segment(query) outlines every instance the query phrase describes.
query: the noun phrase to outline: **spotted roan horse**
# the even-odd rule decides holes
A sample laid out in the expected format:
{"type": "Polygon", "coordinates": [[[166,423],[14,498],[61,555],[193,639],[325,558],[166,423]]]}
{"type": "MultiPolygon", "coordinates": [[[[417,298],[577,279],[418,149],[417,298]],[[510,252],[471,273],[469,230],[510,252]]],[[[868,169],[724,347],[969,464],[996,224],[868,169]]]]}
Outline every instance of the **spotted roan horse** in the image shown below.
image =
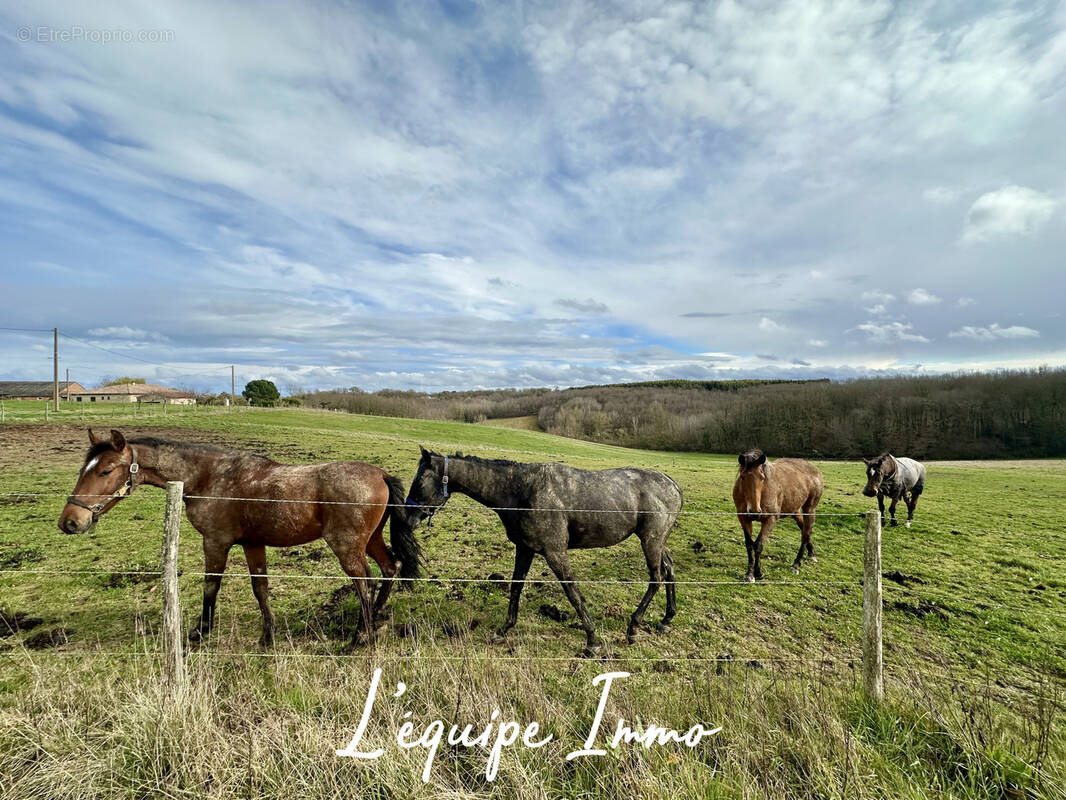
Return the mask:
{"type": "Polygon", "coordinates": [[[373,465],[355,461],[300,465],[280,464],[262,456],[203,445],[148,437],[128,439],[114,429],[109,437],[97,437],[89,430],[90,445],[74,489],[57,523],[62,533],[75,534],[91,531],[98,519],[141,484],[165,488],[168,481],[184,481],[186,516],[203,537],[205,572],[202,613],[188,640],[195,643],[211,631],[218,592],[230,549],[236,544],[244,549],[254,594],[262,611],[262,646],[272,644],[275,625],[269,601],[265,547],[290,547],[323,538],[354,582],[363,615],[353,644],[369,641],[374,635],[374,616],[382,610],[394,582],[385,579],[372,604],[373,587],[368,580],[367,552],[378,563],[385,578],[418,576],[419,548],[413,536],[413,515],[403,506],[403,483],[373,465]],[[382,538],[383,527],[391,519],[390,538],[398,559],[382,538]]]}
{"type": "Polygon", "coordinates": [[[811,539],[816,509],[824,489],[824,480],[820,471],[811,463],[803,459],[783,458],[769,463],[764,453],[756,448],[738,456],[739,473],[732,491],[739,521],[744,533],[748,559],[747,579],[750,583],[762,578],[761,559],[763,548],[779,518],[792,516],[801,530],[801,544],[792,568],[795,573],[799,571],[805,552],[811,562],[817,561],[811,539]],[[758,538],[752,538],[753,521],[758,521],[761,526],[758,538]]]}
{"type": "Polygon", "coordinates": [[[676,482],[665,474],[645,469],[627,468],[592,471],[576,469],[560,463],[525,463],[502,460],[489,460],[460,454],[445,456],[424,450],[407,502],[421,507],[421,516],[432,516],[457,491],[495,510],[516,550],[506,622],[496,632],[492,640],[501,641],[516,623],[522,586],[535,554],[542,555],[559,581],[578,616],[586,635],[585,655],[594,655],[601,645],[573,576],[568,557],[568,549],[606,547],[619,543],[635,533],[639,537],[649,573],[649,585],[632,616],[627,631],[627,641],[632,643],[649,605],[661,584],[665,584],[666,614],[656,628],[665,632],[676,613],[676,602],[673,563],[665,542],[682,506],[682,491],[676,482]]]}
{"type": "Polygon", "coordinates": [[[872,459],[863,459],[867,473],[867,484],[862,493],[868,497],[877,497],[879,509],[883,525],[885,516],[884,500],[886,496],[892,499],[889,509],[892,526],[897,525],[895,512],[898,501],[903,498],[909,513],[905,524],[909,529],[913,517],[918,498],[924,491],[926,469],[924,465],[912,459],[904,457],[895,457],[888,453],[884,453],[872,459]]]}

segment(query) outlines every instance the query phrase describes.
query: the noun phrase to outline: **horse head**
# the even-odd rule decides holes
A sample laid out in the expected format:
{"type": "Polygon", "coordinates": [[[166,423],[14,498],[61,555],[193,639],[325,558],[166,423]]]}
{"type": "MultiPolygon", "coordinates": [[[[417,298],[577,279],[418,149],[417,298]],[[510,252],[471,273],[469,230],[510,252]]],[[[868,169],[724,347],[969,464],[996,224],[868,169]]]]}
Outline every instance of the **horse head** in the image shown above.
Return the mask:
{"type": "Polygon", "coordinates": [[[738,455],[739,471],[737,483],[742,493],[745,510],[749,512],[762,512],[762,496],[768,476],[766,455],[760,449],[754,449],[738,455]]]}
{"type": "Polygon", "coordinates": [[[863,458],[866,468],[868,481],[862,492],[866,497],[875,497],[884,479],[895,472],[895,462],[887,452],[870,459],[863,458]]]}
{"type": "Polygon", "coordinates": [[[420,447],[421,455],[419,466],[405,502],[417,516],[418,522],[432,516],[449,498],[448,481],[448,456],[443,456],[420,447]]]}
{"type": "Polygon", "coordinates": [[[73,492],[69,497],[58,520],[58,527],[63,533],[74,534],[90,532],[98,520],[133,490],[139,468],[134,452],[120,431],[112,430],[109,437],[98,437],[89,429],[90,445],[73,492]]]}

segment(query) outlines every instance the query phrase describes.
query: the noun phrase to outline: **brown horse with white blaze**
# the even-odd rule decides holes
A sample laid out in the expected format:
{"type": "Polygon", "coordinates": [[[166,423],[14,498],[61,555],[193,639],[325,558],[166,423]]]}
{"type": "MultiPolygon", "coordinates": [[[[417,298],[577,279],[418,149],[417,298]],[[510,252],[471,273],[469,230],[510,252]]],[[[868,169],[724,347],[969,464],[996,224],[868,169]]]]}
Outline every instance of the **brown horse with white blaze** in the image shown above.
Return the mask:
{"type": "Polygon", "coordinates": [[[811,539],[816,509],[824,489],[824,479],[821,472],[811,463],[803,459],[783,458],[770,463],[763,452],[756,449],[739,455],[739,473],[733,489],[733,497],[739,521],[744,532],[748,559],[747,581],[752,582],[762,578],[761,559],[763,547],[779,518],[792,516],[801,530],[801,544],[792,568],[795,573],[799,571],[805,552],[811,562],[817,561],[811,539]],[[753,523],[757,519],[761,526],[757,539],[752,536],[753,523]]]}
{"type": "Polygon", "coordinates": [[[231,547],[239,544],[245,552],[254,594],[262,611],[262,646],[272,644],[275,620],[270,609],[265,547],[290,547],[323,538],[354,583],[360,599],[362,616],[355,643],[370,641],[374,632],[374,617],[382,610],[393,585],[391,580],[384,581],[374,602],[366,555],[377,561],[385,578],[418,576],[419,551],[404,503],[405,489],[398,479],[369,464],[354,461],[301,465],[280,464],[260,455],[150,437],[127,439],[116,429],[107,437],[98,437],[89,431],[90,445],[74,489],[58,521],[59,530],[72,535],[92,530],[97,520],[142,484],[164,488],[169,481],[183,481],[186,516],[203,537],[205,572],[202,614],[188,637],[192,643],[207,635],[213,626],[216,599],[231,547]],[[382,531],[389,521],[391,541],[400,558],[384,542],[382,531]]]}

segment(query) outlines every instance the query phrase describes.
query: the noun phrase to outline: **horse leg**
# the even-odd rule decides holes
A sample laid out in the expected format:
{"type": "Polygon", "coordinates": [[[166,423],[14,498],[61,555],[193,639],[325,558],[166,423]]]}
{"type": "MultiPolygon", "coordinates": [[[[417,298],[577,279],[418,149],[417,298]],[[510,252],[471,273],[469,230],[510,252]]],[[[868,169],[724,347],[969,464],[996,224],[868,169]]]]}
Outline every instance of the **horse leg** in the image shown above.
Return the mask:
{"type": "Polygon", "coordinates": [[[202,610],[198,623],[189,633],[187,638],[190,643],[198,643],[211,632],[214,624],[214,614],[217,597],[228,558],[228,554],[232,544],[214,541],[205,536],[203,540],[203,546],[205,558],[205,572],[202,610]]]}
{"type": "Polygon", "coordinates": [[[813,527],[815,520],[813,513],[813,508],[804,518],[804,522],[803,541],[805,542],[807,550],[807,557],[810,562],[817,562],[818,560],[813,547],[812,538],[813,527]]]}
{"type": "Polygon", "coordinates": [[[511,628],[516,625],[520,598],[523,588],[525,579],[534,557],[534,551],[523,544],[516,544],[515,563],[509,589],[510,593],[507,616],[505,622],[491,637],[491,641],[495,643],[503,640],[511,628]]]}
{"type": "Polygon", "coordinates": [[[800,552],[795,563],[797,570],[805,552],[809,562],[818,562],[813,546],[811,537],[815,520],[815,509],[818,501],[809,499],[802,508],[802,514],[796,516],[800,526],[801,534],[801,541],[800,552]]]}
{"type": "Polygon", "coordinates": [[[754,579],[758,580],[762,579],[761,560],[762,552],[766,539],[768,539],[776,523],[776,519],[772,516],[768,516],[763,519],[759,535],[754,544],[754,579]]]}
{"type": "MultiPolygon", "coordinates": [[[[351,643],[352,647],[369,643],[373,637],[373,613],[371,601],[371,591],[366,554],[367,540],[355,541],[350,537],[344,538],[336,536],[331,533],[324,533],[323,537],[338,559],[342,568],[352,581],[360,600],[361,612],[359,627],[351,643]]],[[[360,529],[357,524],[354,529],[360,529]]],[[[352,525],[356,521],[349,521],[352,525]]],[[[344,528],[349,529],[347,523],[344,528]]]]}
{"type": "Polygon", "coordinates": [[[632,644],[635,640],[637,629],[642,621],[648,606],[662,583],[662,542],[643,539],[642,543],[649,573],[649,586],[637,606],[631,617],[626,636],[627,643],[632,644]]]}
{"type": "Polygon", "coordinates": [[[374,635],[372,600],[368,566],[364,557],[353,561],[346,565],[342,563],[344,570],[352,579],[360,600],[361,612],[359,627],[351,643],[354,646],[369,644],[372,640],[374,635]]]}
{"type": "Polygon", "coordinates": [[[585,607],[584,599],[574,580],[569,563],[567,551],[563,550],[545,550],[543,554],[549,566],[561,584],[569,600],[577,613],[586,635],[586,646],[583,655],[592,656],[598,652],[601,643],[596,636],[594,627],[585,607]]]}
{"type": "Polygon", "coordinates": [[[367,552],[380,567],[384,580],[382,580],[373,605],[373,621],[376,628],[378,616],[382,612],[395,584],[394,578],[400,567],[400,563],[385,542],[382,534],[387,518],[383,516],[382,520],[369,540],[367,547],[367,552]]]}
{"type": "Polygon", "coordinates": [[[794,573],[798,574],[800,570],[803,558],[807,550],[808,540],[808,535],[805,526],[804,518],[801,514],[797,514],[792,518],[796,521],[801,533],[801,540],[798,552],[791,569],[794,573]]]}
{"type": "Polygon", "coordinates": [[[916,485],[912,490],[910,499],[906,501],[908,512],[907,520],[905,524],[909,528],[912,521],[918,499],[922,492],[922,489],[920,485],[916,485]]]}
{"type": "Polygon", "coordinates": [[[675,577],[672,558],[668,550],[664,546],[661,564],[662,574],[665,586],[666,596],[666,612],[661,622],[656,626],[656,630],[661,633],[666,631],[676,614],[676,590],[675,577]]]}
{"type": "Polygon", "coordinates": [[[879,491],[877,495],[879,511],[881,519],[881,524],[884,528],[885,520],[884,494],[879,491]]]}
{"type": "Polygon", "coordinates": [[[745,579],[749,582],[755,582],[754,540],[752,534],[752,524],[751,517],[746,515],[738,515],[745,539],[745,543],[748,559],[748,567],[745,579]]]}
{"type": "Polygon", "coordinates": [[[898,496],[893,496],[892,501],[889,508],[889,513],[891,518],[890,525],[892,526],[896,526],[897,522],[895,517],[895,513],[899,498],[898,496]]]}
{"type": "Polygon", "coordinates": [[[252,589],[260,608],[262,616],[262,631],[259,645],[266,647],[272,646],[273,642],[275,627],[274,617],[269,602],[269,593],[266,562],[266,555],[265,546],[244,545],[243,547],[251,579],[252,589]]]}

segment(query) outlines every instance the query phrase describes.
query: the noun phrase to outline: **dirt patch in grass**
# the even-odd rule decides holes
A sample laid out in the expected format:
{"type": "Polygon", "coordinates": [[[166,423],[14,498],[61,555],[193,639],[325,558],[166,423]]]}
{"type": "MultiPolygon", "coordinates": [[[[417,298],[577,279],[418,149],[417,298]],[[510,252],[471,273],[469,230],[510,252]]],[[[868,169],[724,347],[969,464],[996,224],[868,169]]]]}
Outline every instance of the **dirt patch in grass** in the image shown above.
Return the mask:
{"type": "Polygon", "coordinates": [[[12,547],[0,547],[0,569],[17,569],[26,563],[33,563],[42,561],[46,558],[40,548],[34,547],[22,547],[14,546],[12,547]]]}
{"type": "Polygon", "coordinates": [[[44,620],[39,617],[32,616],[26,612],[18,611],[8,612],[0,609],[0,637],[5,637],[10,636],[20,631],[28,631],[43,624],[44,620]]]}
{"type": "MultiPolygon", "coordinates": [[[[29,424],[13,423],[0,426],[0,469],[7,467],[24,466],[32,462],[69,463],[73,461],[81,461],[88,447],[88,428],[92,426],[97,434],[109,431],[112,426],[104,419],[91,424],[78,423],[50,424],[29,424]]],[[[153,436],[213,444],[224,447],[238,447],[239,440],[216,432],[174,427],[145,427],[121,425],[117,426],[128,439],[140,436],[153,436]]]]}

